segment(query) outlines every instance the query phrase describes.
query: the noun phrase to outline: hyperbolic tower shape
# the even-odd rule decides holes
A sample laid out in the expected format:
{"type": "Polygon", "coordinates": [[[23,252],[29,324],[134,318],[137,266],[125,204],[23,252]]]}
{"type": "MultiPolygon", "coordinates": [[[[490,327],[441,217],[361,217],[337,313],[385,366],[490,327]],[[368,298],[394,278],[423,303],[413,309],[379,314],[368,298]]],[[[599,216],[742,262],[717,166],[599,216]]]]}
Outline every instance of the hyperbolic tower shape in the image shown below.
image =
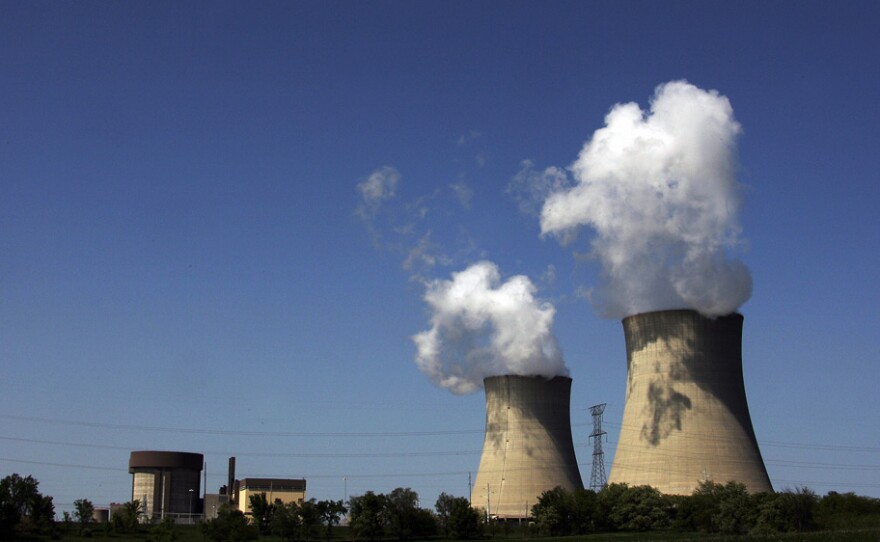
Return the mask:
{"type": "Polygon", "coordinates": [[[538,377],[505,375],[485,378],[484,383],[486,395],[486,427],[484,445],[479,468],[472,492],[472,506],[486,509],[487,514],[501,518],[526,518],[542,493],[558,486],[570,491],[583,486],[577,463],[571,434],[570,413],[571,378],[559,376],[549,379],[538,377]]]}
{"type": "Polygon", "coordinates": [[[708,480],[720,483],[735,481],[743,483],[750,492],[773,491],[760,453],[750,417],[743,380],[741,347],[743,316],[737,313],[712,319],[690,310],[668,310],[634,315],[623,319],[627,356],[627,391],[621,431],[608,483],[627,483],[631,485],[650,485],[667,494],[691,494],[701,481],[708,480]]]}

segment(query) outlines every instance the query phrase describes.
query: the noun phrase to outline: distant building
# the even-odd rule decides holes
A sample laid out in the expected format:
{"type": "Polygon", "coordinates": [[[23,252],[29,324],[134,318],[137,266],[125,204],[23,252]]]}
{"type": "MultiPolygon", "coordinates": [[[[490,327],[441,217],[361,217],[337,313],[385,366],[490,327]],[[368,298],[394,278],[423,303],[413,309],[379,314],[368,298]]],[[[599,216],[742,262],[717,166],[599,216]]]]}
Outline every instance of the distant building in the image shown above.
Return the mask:
{"type": "Polygon", "coordinates": [[[253,478],[245,478],[238,481],[238,509],[247,514],[251,514],[250,501],[250,496],[265,493],[268,501],[272,503],[278,500],[286,504],[291,502],[301,504],[306,500],[306,480],[302,479],[253,478]]]}
{"type": "Polygon", "coordinates": [[[215,519],[220,508],[224,504],[230,504],[229,500],[229,496],[221,492],[218,494],[206,494],[204,497],[204,519],[207,520],[215,519]]]}
{"type": "Polygon", "coordinates": [[[109,520],[113,521],[112,520],[113,516],[117,514],[122,512],[125,508],[125,503],[110,503],[109,510],[109,520]]]}
{"type": "Polygon", "coordinates": [[[92,520],[95,523],[108,523],[110,515],[110,508],[97,508],[93,509],[92,520]]]}
{"type": "Polygon", "coordinates": [[[132,475],[132,500],[139,500],[143,507],[144,516],[147,521],[163,519],[169,517],[175,520],[189,521],[201,514],[200,481],[204,462],[202,454],[182,452],[152,451],[133,451],[130,456],[129,471],[132,475]]]}

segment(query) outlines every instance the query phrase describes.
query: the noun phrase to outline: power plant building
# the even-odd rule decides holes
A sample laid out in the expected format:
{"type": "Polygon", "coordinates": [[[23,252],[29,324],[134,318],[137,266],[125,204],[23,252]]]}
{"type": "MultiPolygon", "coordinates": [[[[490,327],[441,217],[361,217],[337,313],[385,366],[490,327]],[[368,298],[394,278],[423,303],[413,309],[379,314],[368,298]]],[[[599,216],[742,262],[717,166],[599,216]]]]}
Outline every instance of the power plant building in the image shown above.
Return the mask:
{"type": "Polygon", "coordinates": [[[650,485],[667,494],[691,494],[704,479],[720,483],[731,481],[742,482],[751,493],[773,491],[758,447],[747,403],[742,372],[742,316],[737,313],[712,319],[691,310],[669,310],[632,315],[623,320],[627,357],[627,378],[626,399],[620,435],[608,483],[626,483],[632,485],[650,485]]]}
{"type": "Polygon", "coordinates": [[[483,451],[471,498],[473,506],[486,509],[488,515],[504,519],[526,518],[542,493],[558,486],[570,491],[583,486],[574,451],[570,422],[570,400],[571,378],[559,376],[552,378],[505,375],[485,378],[484,383],[486,395],[486,425],[483,451]]]}
{"type": "Polygon", "coordinates": [[[265,493],[268,503],[274,503],[277,499],[286,504],[291,503],[302,504],[306,499],[306,479],[254,478],[245,478],[238,481],[238,508],[247,515],[251,514],[250,496],[265,493]]]}
{"type": "Polygon", "coordinates": [[[168,517],[176,519],[183,518],[190,519],[201,511],[200,490],[201,474],[204,462],[202,454],[183,452],[153,451],[133,451],[130,456],[129,471],[132,475],[132,500],[138,500],[142,504],[146,520],[161,519],[168,517]]]}

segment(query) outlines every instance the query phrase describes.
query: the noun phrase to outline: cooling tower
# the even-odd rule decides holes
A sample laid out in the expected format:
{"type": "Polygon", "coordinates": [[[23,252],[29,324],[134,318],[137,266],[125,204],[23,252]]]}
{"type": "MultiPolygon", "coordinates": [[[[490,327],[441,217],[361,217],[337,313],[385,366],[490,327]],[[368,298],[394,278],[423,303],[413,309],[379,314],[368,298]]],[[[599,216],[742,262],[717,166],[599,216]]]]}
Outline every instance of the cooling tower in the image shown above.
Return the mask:
{"type": "Polygon", "coordinates": [[[531,508],[543,492],[558,486],[568,490],[583,487],[573,447],[570,422],[570,398],[571,378],[558,376],[551,379],[508,375],[485,378],[484,382],[486,397],[486,425],[484,445],[479,468],[472,492],[472,506],[486,508],[488,514],[502,518],[527,518],[531,508]]]}
{"type": "Polygon", "coordinates": [[[710,319],[690,310],[670,310],[633,315],[623,320],[628,364],[626,400],[621,431],[608,483],[652,486],[666,494],[691,494],[701,481],[710,480],[719,483],[734,481],[743,483],[750,492],[773,491],[759,450],[750,417],[743,381],[741,347],[743,316],[736,314],[710,319]]]}

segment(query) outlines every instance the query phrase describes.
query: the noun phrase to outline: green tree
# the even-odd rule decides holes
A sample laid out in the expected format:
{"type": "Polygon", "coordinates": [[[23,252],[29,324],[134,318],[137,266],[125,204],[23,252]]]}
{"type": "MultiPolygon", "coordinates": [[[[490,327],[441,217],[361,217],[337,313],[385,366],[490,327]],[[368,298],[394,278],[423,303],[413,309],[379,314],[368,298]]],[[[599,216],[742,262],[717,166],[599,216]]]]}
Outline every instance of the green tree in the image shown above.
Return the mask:
{"type": "Polygon", "coordinates": [[[831,491],[818,502],[815,512],[815,518],[818,528],[825,530],[834,529],[875,526],[880,524],[880,499],[860,496],[853,493],[840,493],[831,491]]]}
{"type": "Polygon", "coordinates": [[[417,493],[409,488],[395,488],[386,498],[385,513],[387,521],[387,527],[390,532],[400,540],[408,540],[413,534],[414,520],[418,502],[418,497],[417,493]]]}
{"type": "Polygon", "coordinates": [[[75,509],[75,515],[77,520],[81,525],[85,525],[93,521],[93,516],[95,508],[91,501],[87,499],[78,499],[73,502],[75,509]]]}
{"type": "Polygon", "coordinates": [[[0,539],[4,540],[13,539],[17,537],[25,538],[38,535],[47,532],[51,527],[54,521],[54,505],[51,496],[42,496],[38,490],[39,482],[31,476],[22,477],[17,474],[12,474],[0,480],[0,539]]]}
{"type": "Polygon", "coordinates": [[[595,523],[598,496],[593,490],[577,488],[573,493],[571,506],[572,506],[571,528],[575,534],[585,534],[593,532],[596,528],[595,523]]]}
{"type": "Polygon", "coordinates": [[[550,490],[545,491],[539,496],[538,501],[532,508],[532,516],[539,529],[550,536],[560,536],[570,534],[573,516],[573,499],[571,493],[558,486],[550,490]]]}
{"type": "Polygon", "coordinates": [[[806,488],[798,488],[793,491],[788,490],[774,494],[765,495],[756,506],[756,519],[754,532],[762,534],[793,532],[801,532],[813,530],[817,527],[815,517],[818,506],[818,499],[814,492],[806,488]]]}
{"type": "Polygon", "coordinates": [[[63,530],[66,532],[70,532],[70,526],[72,523],[72,518],[69,512],[68,511],[64,511],[62,517],[63,530]]]}
{"type": "Polygon", "coordinates": [[[331,536],[331,532],[334,525],[338,525],[347,510],[342,500],[322,500],[317,502],[317,509],[322,522],[326,525],[326,536],[329,540],[331,536]]]}
{"type": "Polygon", "coordinates": [[[144,509],[141,502],[137,499],[124,503],[121,508],[114,513],[111,519],[111,525],[113,530],[118,533],[131,533],[137,530],[139,524],[144,513],[144,509]]]}
{"type": "Polygon", "coordinates": [[[603,519],[604,527],[609,530],[644,531],[666,527],[669,522],[669,516],[667,510],[670,506],[669,501],[657,490],[649,486],[635,486],[631,487],[626,484],[609,484],[597,495],[597,518],[603,519]]]}
{"type": "Polygon", "coordinates": [[[385,497],[385,507],[386,525],[391,534],[401,540],[407,540],[413,537],[420,537],[427,536],[436,532],[436,521],[430,511],[422,510],[418,507],[419,498],[417,493],[409,488],[397,488],[385,497]]]}
{"type": "Polygon", "coordinates": [[[754,505],[754,501],[750,496],[744,484],[736,482],[729,482],[720,489],[720,497],[718,504],[717,511],[713,517],[713,523],[717,531],[726,534],[747,534],[754,525],[756,515],[754,505]]]}
{"type": "Polygon", "coordinates": [[[148,539],[149,542],[172,542],[176,541],[179,535],[174,521],[170,517],[166,517],[161,521],[150,529],[150,535],[148,539]]]}
{"type": "Polygon", "coordinates": [[[300,511],[302,531],[302,538],[309,541],[312,537],[316,529],[321,524],[321,515],[316,503],[315,499],[310,499],[300,504],[300,511]]]}
{"type": "Polygon", "coordinates": [[[386,499],[384,495],[378,495],[371,491],[367,491],[364,495],[351,498],[349,502],[350,506],[350,524],[354,535],[359,539],[364,539],[373,541],[382,537],[384,533],[384,520],[386,499]]]}
{"type": "Polygon", "coordinates": [[[464,497],[452,498],[449,507],[448,526],[449,532],[449,536],[456,539],[472,539],[479,538],[482,534],[482,514],[476,509],[471,506],[468,499],[464,497]]]}
{"type": "Polygon", "coordinates": [[[254,522],[257,526],[261,534],[268,534],[270,531],[270,526],[272,521],[272,517],[275,510],[275,504],[269,502],[265,492],[250,495],[249,500],[251,514],[254,522]]]}
{"type": "Polygon", "coordinates": [[[217,512],[217,517],[211,520],[202,523],[202,530],[205,537],[215,542],[247,542],[259,539],[259,529],[254,525],[250,525],[244,514],[238,510],[233,510],[226,502],[220,506],[217,512]]]}
{"type": "Polygon", "coordinates": [[[280,537],[283,542],[298,542],[301,538],[301,517],[299,505],[295,502],[287,503],[276,501],[276,509],[271,523],[272,532],[280,537]]]}
{"type": "Polygon", "coordinates": [[[780,507],[788,521],[788,526],[791,531],[801,532],[813,530],[817,528],[817,524],[815,520],[815,516],[818,504],[818,498],[816,494],[808,488],[804,487],[802,488],[797,488],[793,491],[786,491],[777,495],[777,499],[780,503],[780,507]]]}
{"type": "Polygon", "coordinates": [[[677,512],[673,526],[680,530],[734,534],[744,534],[750,532],[754,527],[758,517],[758,504],[765,498],[762,494],[750,495],[744,484],[732,481],[724,484],[703,480],[690,496],[677,499],[677,512]]]}
{"type": "Polygon", "coordinates": [[[448,537],[449,533],[449,519],[455,499],[456,498],[444,492],[439,495],[437,500],[435,503],[435,509],[439,525],[443,535],[448,537]]]}

